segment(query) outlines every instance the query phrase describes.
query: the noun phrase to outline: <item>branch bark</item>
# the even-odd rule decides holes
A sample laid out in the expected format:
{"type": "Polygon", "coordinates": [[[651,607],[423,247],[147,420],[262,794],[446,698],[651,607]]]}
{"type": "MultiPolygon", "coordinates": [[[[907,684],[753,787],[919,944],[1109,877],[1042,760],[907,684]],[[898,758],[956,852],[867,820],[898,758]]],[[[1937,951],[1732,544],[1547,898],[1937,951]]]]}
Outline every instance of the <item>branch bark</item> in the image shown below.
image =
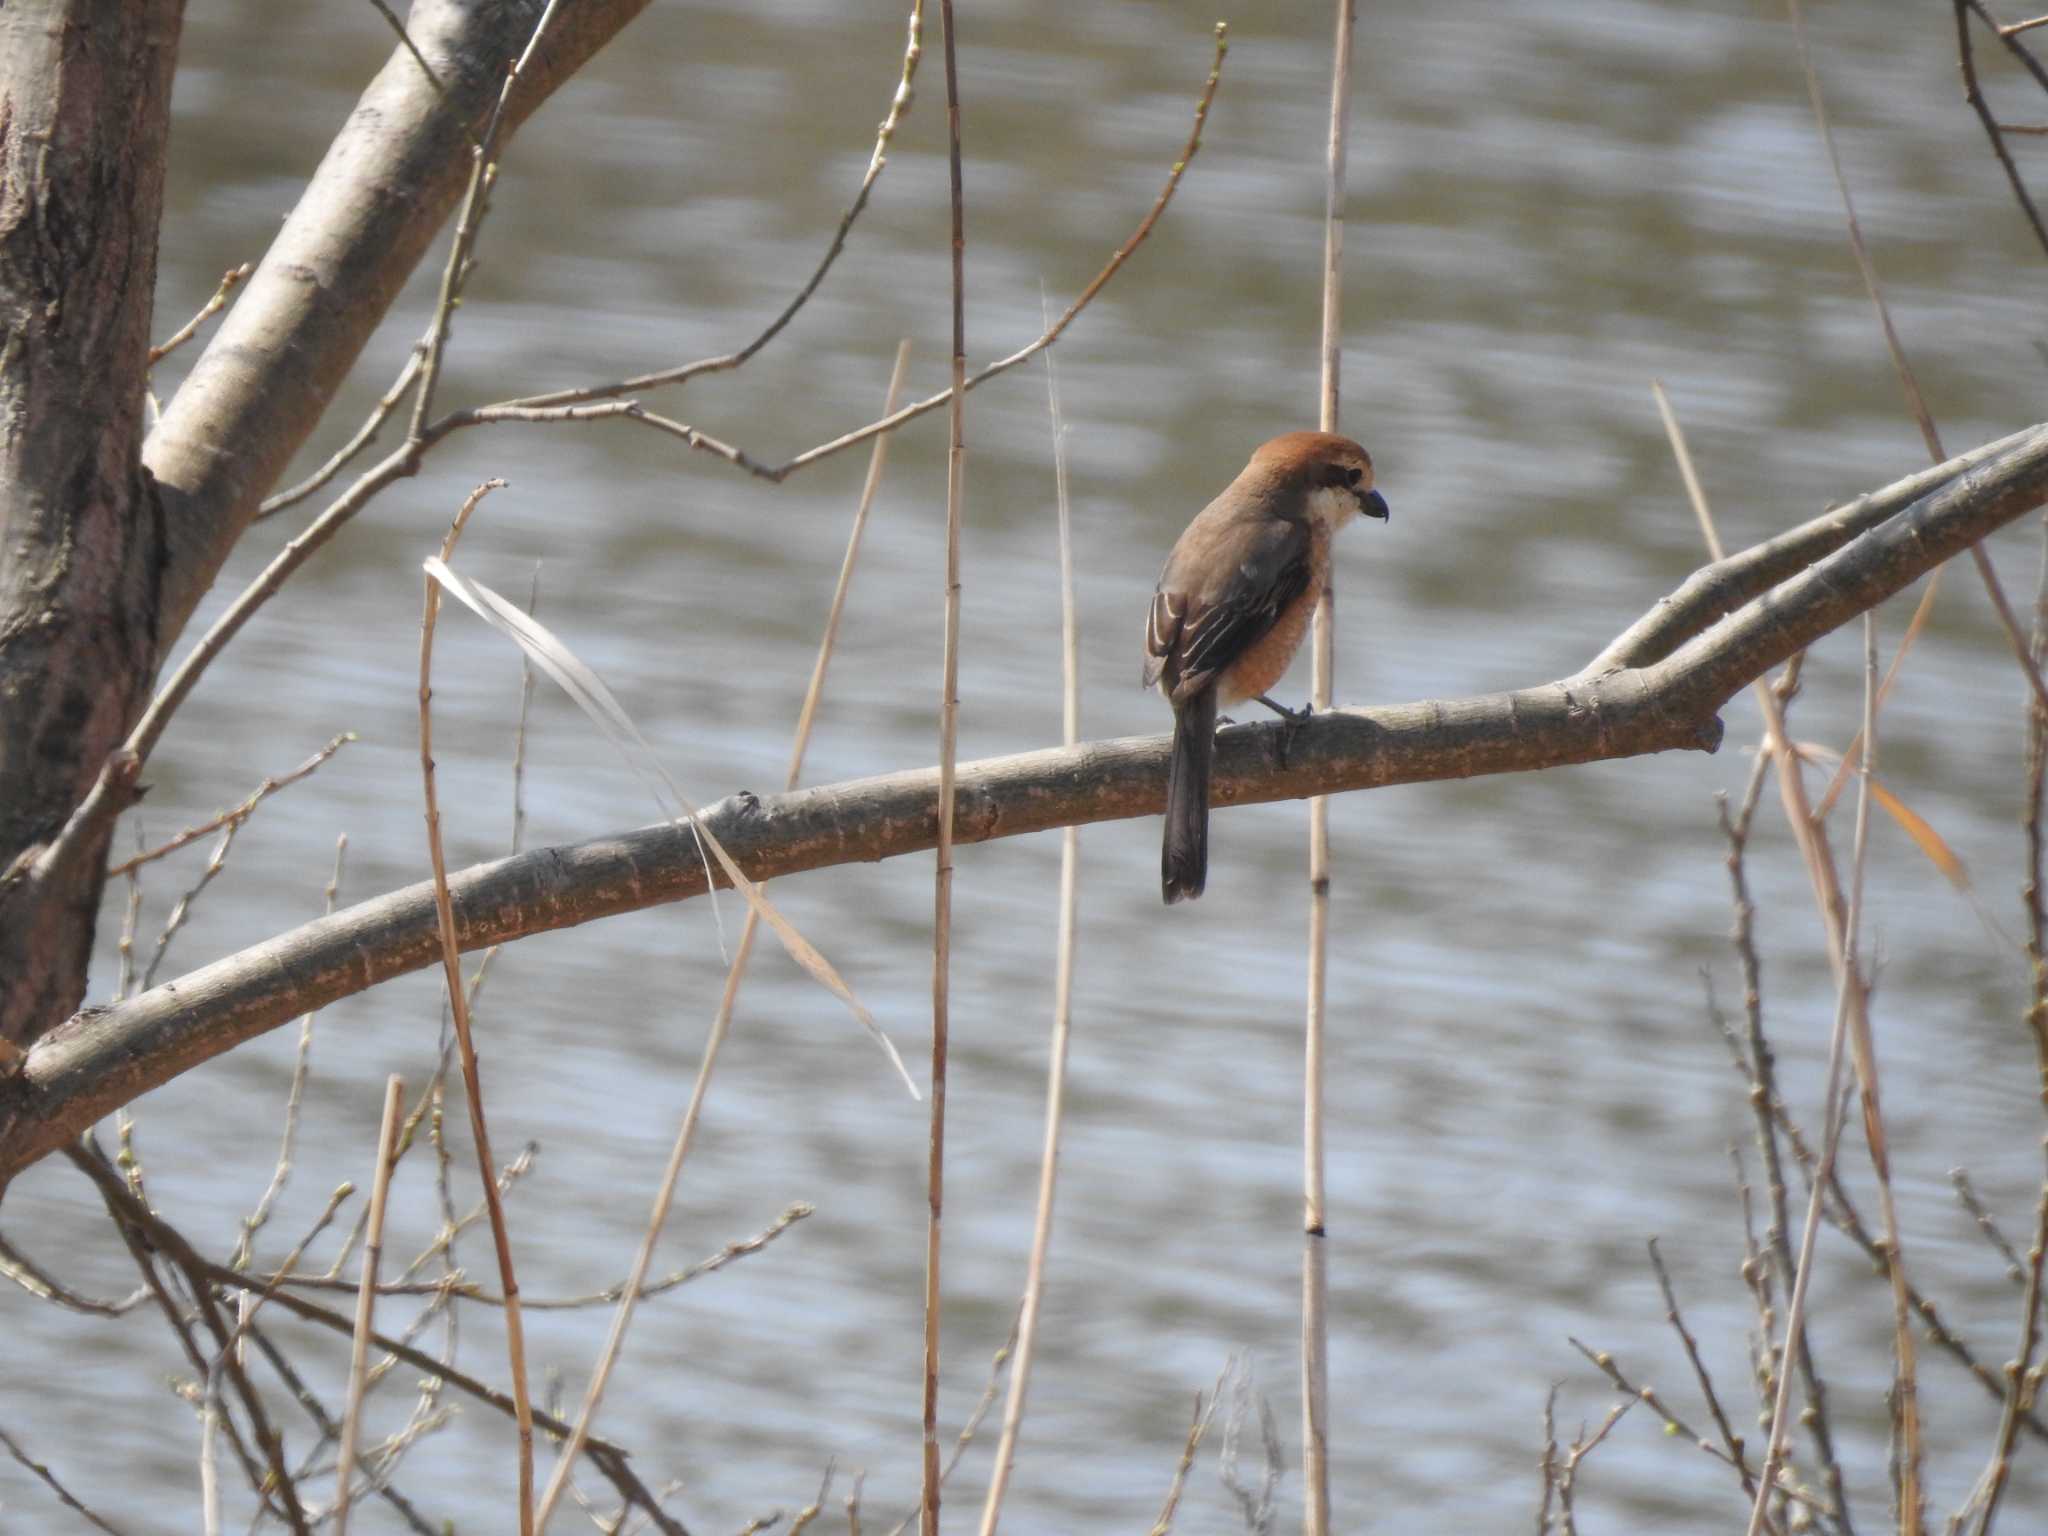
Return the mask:
{"type": "MultiPolygon", "coordinates": [[[[1219,808],[1412,782],[1539,769],[1679,749],[1714,750],[1722,736],[1718,710],[1753,679],[2048,499],[2048,424],[1945,465],[1946,484],[1924,472],[1697,573],[1627,633],[1655,624],[1656,640],[1631,646],[1658,659],[1614,666],[1615,645],[1574,677],[1511,692],[1318,715],[1292,734],[1278,723],[1230,727],[1219,735],[1211,799],[1219,808]],[[1800,550],[1804,569],[1755,593],[1723,621],[1720,601],[1680,601],[1685,593],[1730,594],[1756,583],[1766,549],[1774,562],[1800,550]],[[1893,509],[1882,521],[1851,528],[1875,506],[1893,509]]],[[[35,1044],[15,1079],[0,1084],[0,1184],[138,1094],[301,1014],[436,961],[439,953],[432,883],[418,884],[311,923],[112,1007],[85,1010],[35,1044]]],[[[460,873],[449,882],[458,941],[465,951],[703,893],[706,872],[687,830],[666,825],[513,856],[460,873]]],[[[767,797],[737,793],[705,811],[707,824],[752,879],[927,850],[937,845],[938,770],[923,769],[767,797]]],[[[1103,741],[963,764],[958,771],[954,842],[965,844],[1160,811],[1169,741],[1160,736],[1103,741]]]]}

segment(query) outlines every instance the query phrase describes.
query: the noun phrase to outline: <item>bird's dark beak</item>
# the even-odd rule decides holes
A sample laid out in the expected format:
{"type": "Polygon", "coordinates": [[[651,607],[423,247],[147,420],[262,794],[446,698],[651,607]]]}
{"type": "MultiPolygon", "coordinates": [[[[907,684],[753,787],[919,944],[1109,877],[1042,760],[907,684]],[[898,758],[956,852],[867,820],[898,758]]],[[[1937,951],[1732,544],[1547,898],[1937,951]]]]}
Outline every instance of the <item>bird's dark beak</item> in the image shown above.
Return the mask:
{"type": "Polygon", "coordinates": [[[1390,508],[1383,496],[1375,490],[1366,494],[1362,499],[1361,510],[1365,516],[1385,521],[1390,519],[1390,508]]]}

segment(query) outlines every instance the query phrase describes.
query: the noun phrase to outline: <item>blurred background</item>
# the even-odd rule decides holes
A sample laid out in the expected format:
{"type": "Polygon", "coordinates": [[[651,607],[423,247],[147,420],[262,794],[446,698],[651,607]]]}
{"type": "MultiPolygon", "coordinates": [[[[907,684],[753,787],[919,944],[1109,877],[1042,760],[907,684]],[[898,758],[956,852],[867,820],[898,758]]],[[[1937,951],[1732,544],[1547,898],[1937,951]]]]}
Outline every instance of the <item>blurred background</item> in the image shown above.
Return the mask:
{"type": "MultiPolygon", "coordinates": [[[[1925,463],[1856,272],[1783,14],[1745,0],[1445,1],[1360,15],[1345,277],[1345,428],[1371,448],[1395,515],[1340,542],[1339,702],[1455,697],[1568,675],[1704,558],[1647,387],[1667,383],[1732,549],[1925,463]]],[[[1527,1529],[1549,1389],[1566,1439],[1613,1401],[1574,1335],[1707,1424],[1643,1251],[1660,1243],[1737,1428],[1755,1426],[1731,1141],[1754,1160],[1743,1088],[1707,1015],[1701,972],[1740,1007],[1715,792],[1744,784],[1758,722],[1744,694],[1721,750],[1335,800],[1329,1178],[1333,1488],[1340,1529],[1527,1529]]],[[[344,729],[361,739],[255,816],[173,945],[166,978],[318,915],[338,835],[348,835],[344,903],[425,878],[414,699],[421,561],[475,481],[501,474],[456,563],[521,597],[539,563],[542,618],[605,676],[693,799],[776,787],[867,457],[849,452],[773,489],[649,432],[602,424],[468,432],[362,514],[212,670],[153,761],[142,832],[152,843],[231,804],[344,729]]],[[[1086,829],[1070,1113],[1039,1364],[1005,1520],[1018,1533],[1149,1528],[1202,1389],[1245,1350],[1286,1446],[1278,1524],[1298,1520],[1299,1123],[1306,811],[1291,803],[1220,814],[1208,897],[1168,912],[1158,903],[1156,819],[1086,829]]],[[[802,1199],[818,1209],[773,1247],[645,1306],[599,1423],[698,1532],[807,1504],[828,1458],[865,1471],[865,1523],[884,1529],[915,1502],[926,1118],[839,1006],[763,945],[657,1267],[700,1259],[802,1199]]],[[[808,276],[859,179],[899,72],[903,5],[657,4],[511,145],[441,398],[458,405],[639,372],[744,343],[808,276]]],[[[1171,539],[1267,435],[1313,423],[1330,13],[1296,5],[1242,7],[1203,148],[1157,233],[1055,350],[1071,446],[1087,737],[1164,731],[1165,709],[1136,685],[1142,610],[1171,539]]],[[[2018,1297],[1948,1187],[1960,1164],[2023,1246],[2042,1181],[2018,894],[2023,688],[1974,573],[1955,571],[1883,717],[1881,773],[1970,866],[1986,920],[1882,817],[1869,869],[1879,1044],[1909,1270],[1993,1368],[2013,1352],[2018,1297]]],[[[509,1209],[527,1296],[591,1293],[625,1274],[724,973],[705,904],[524,941],[498,958],[479,1018],[496,1149],[540,1148],[509,1209]]],[[[1130,232],[1184,142],[1217,15],[1178,4],[1003,0],[961,9],[970,363],[1022,346],[1130,232]]],[[[1962,97],[1946,7],[1815,5],[1812,44],[1864,225],[1919,378],[1952,453],[2042,419],[2047,268],[1962,97]]],[[[1015,1311],[1030,1230],[1051,1000],[1057,837],[962,849],[957,870],[942,1435],[972,1409],[1015,1311]]],[[[156,332],[167,335],[267,242],[393,38],[372,7],[242,2],[192,8],[179,76],[156,332]]],[[[913,391],[944,387],[948,338],[944,87],[935,9],[915,106],[841,264],[785,336],[744,370],[649,402],[774,462],[876,416],[898,337],[914,338],[913,391]]],[[[1042,368],[979,389],[969,403],[960,745],[963,760],[1054,743],[1060,726],[1053,470],[1042,368]]],[[[5,1422],[109,1517],[140,1531],[195,1525],[197,1432],[165,1381],[188,1370],[155,1313],[77,1318],[7,1289],[5,1422]]],[[[946,433],[941,413],[899,435],[806,770],[816,784],[935,761],[946,433]]],[[[222,1255],[269,1177],[298,1031],[280,1029],[139,1102],[136,1144],[164,1214],[222,1255]]],[[[320,1016],[295,1172],[258,1254],[280,1258],[344,1177],[367,1187],[384,1075],[420,1092],[437,1062],[440,978],[422,972],[320,1016]]],[[[914,1063],[928,1048],[930,857],[788,879],[774,897],[833,957],[914,1063]]],[[[438,639],[436,732],[451,865],[508,848],[518,658],[458,609],[438,639]]],[[[1751,858],[1767,1010],[1792,1105],[1815,1122],[1833,999],[1811,897],[1772,795],[1751,858]]],[[[1813,1331],[1863,1528],[1885,1526],[1889,1295],[1865,1261],[1827,1233],[1813,1331]]],[[[1638,1411],[1585,1464],[1577,1499],[1589,1526],[1720,1532],[1743,1515],[1734,1475],[1638,1411]]],[[[658,819],[632,772],[543,684],[527,749],[528,843],[570,842],[658,819]]],[[[4,1234],[85,1292],[123,1294],[135,1274],[85,1181],[52,1160],[9,1190],[4,1234]]],[[[397,1480],[433,1519],[502,1530],[513,1509],[509,1426],[467,1402],[397,1480]]],[[[1921,1353],[1933,1515],[1945,1519],[1985,1465],[1999,1405],[1944,1354],[1921,1353]]],[[[348,437],[425,327],[444,237],[377,338],[300,468],[348,437]]],[[[1850,630],[1811,655],[1793,734],[1841,749],[1860,718],[1860,645],[1850,630]]],[[[529,1316],[536,1389],[578,1399],[610,1316],[602,1309],[529,1316]]],[[[408,1259],[436,1230],[430,1163],[416,1155],[399,1178],[386,1254],[408,1259]]],[[[306,508],[251,532],[190,635],[312,514],[306,508]]],[[[205,861],[206,844],[146,876],[143,951],[205,861]]],[[[1175,1528],[1243,1529],[1205,1451],[1175,1528]]],[[[1991,551],[2017,604],[2030,609],[2041,537],[2027,520],[1991,551]]],[[[1988,44],[1979,62],[2009,121],[2040,121],[2048,105],[1988,44]]],[[[44,1490],[0,1463],[6,1524],[58,1528],[44,1490]]],[[[503,1380],[498,1315],[467,1311],[462,1363],[503,1380]]],[[[2008,1497],[2011,1529],[2040,1520],[2048,1479],[2036,1454],[2008,1497]]],[[[984,1489],[993,1424],[948,1489],[958,1525],[984,1489]]],[[[396,1430],[413,1399],[409,1370],[372,1402],[370,1433],[396,1430]]],[[[94,994],[111,993],[122,892],[111,888],[94,994]]],[[[285,1330],[328,1384],[346,1350],[285,1330]]],[[[466,1129],[452,1125],[461,1206],[476,1198],[466,1129]]],[[[2048,192],[2048,150],[2017,140],[2021,163],[2048,192]]],[[[496,1285],[480,1227],[463,1263],[496,1285]]],[[[1911,608],[1881,613],[1887,658],[1911,608]]],[[[355,1529],[398,1528],[370,1501],[355,1529]]]]}

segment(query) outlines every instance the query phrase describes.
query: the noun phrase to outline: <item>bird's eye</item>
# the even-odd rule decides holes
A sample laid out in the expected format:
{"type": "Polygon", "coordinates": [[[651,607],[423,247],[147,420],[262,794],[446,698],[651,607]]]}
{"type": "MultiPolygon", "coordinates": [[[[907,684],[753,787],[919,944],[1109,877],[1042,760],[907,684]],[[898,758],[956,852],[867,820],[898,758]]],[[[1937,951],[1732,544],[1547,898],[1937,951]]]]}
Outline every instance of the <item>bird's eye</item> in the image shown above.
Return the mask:
{"type": "Polygon", "coordinates": [[[1345,470],[1345,480],[1347,485],[1355,488],[1359,483],[1363,472],[1355,467],[1345,470]]]}

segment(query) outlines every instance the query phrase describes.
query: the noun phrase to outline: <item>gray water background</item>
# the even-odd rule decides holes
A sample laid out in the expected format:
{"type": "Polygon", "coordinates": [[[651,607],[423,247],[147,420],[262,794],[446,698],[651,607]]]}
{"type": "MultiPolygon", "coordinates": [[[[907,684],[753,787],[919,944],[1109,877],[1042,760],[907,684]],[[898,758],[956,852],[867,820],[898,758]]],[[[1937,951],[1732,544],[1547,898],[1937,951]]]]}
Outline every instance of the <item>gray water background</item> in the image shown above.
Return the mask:
{"type": "MultiPolygon", "coordinates": [[[[1851,261],[1785,21],[1771,4],[1443,3],[1361,16],[1347,242],[1345,426],[1373,449],[1395,516],[1340,545],[1342,701],[1448,698],[1566,675],[1702,559],[1647,388],[1666,380],[1733,548],[1924,463],[1851,261]]],[[[1758,727],[1745,695],[1720,752],[1387,791],[1333,802],[1329,1183],[1333,1481],[1339,1528],[1460,1532],[1533,1526],[1544,1395],[1557,1382],[1562,1433],[1602,1418],[1612,1394],[1566,1342],[1576,1334],[1707,1424],[1642,1251],[1657,1234],[1725,1400],[1753,1435],[1739,1219],[1725,1150],[1750,1124],[1701,987],[1739,1002],[1713,793],[1741,787],[1758,727]]],[[[414,706],[419,567],[469,486],[499,473],[458,564],[515,595],[542,560],[542,617],[606,677],[694,798],[776,786],[866,458],[849,453],[772,490],[650,433],[604,425],[468,433],[368,509],[215,666],[154,759],[143,827],[154,840],[232,803],[342,729],[361,739],[254,819],[174,945],[168,976],[317,915],[337,834],[349,836],[344,902],[424,877],[414,706]]],[[[1041,1353],[1006,1525],[1019,1533],[1149,1529],[1201,1387],[1246,1349],[1287,1445],[1279,1523],[1297,1520],[1302,806],[1220,815],[1210,895],[1191,909],[1158,907],[1155,820],[1086,829],[1070,1115],[1041,1353]]],[[[869,1529],[915,1498],[925,1119],[839,1006],[763,946],[659,1262],[673,1268],[814,1202],[778,1246],[646,1306],[600,1421],[698,1532],[807,1503],[828,1456],[864,1470],[869,1529]]],[[[860,175],[898,70],[901,5],[659,5],[557,97],[513,145],[450,355],[449,404],[628,374],[736,346],[807,276],[860,175]]],[[[1056,349],[1072,452],[1086,737],[1160,731],[1164,712],[1135,682],[1139,618],[1164,549],[1259,439],[1313,421],[1328,18],[1324,6],[1243,7],[1206,143],[1154,238],[1056,349]]],[[[723,975],[709,908],[695,903],[523,942],[499,956],[481,1020],[496,1145],[542,1149],[510,1207],[526,1294],[588,1293],[625,1273],[723,975]]],[[[961,8],[971,358],[1020,346],[1128,233],[1180,147],[1210,52],[1206,9],[1018,1],[961,8]]],[[[1960,95],[1946,7],[1818,5],[1813,41],[1855,193],[1905,340],[1952,451],[2042,419],[2045,266],[1960,95]]],[[[1960,1163],[2021,1241],[2042,1179],[2021,957],[1880,817],[1866,920],[1882,958],[1877,1020],[1908,1263],[1985,1361],[2011,1353],[2017,1299],[1947,1188],[1960,1163]]],[[[943,1416],[948,1439],[973,1405],[1014,1311],[1030,1229],[1051,995],[1057,838],[962,850],[956,908],[943,1416]]],[[[195,6],[182,51],[156,331],[166,334],[268,239],[392,38],[369,5],[195,6]]],[[[916,107],[842,263],[787,335],[740,374],[695,384],[660,407],[776,459],[874,416],[898,336],[915,338],[914,390],[942,387],[948,338],[943,86],[934,13],[916,107]]],[[[195,1422],[165,1384],[187,1368],[148,1308],[109,1325],[8,1292],[1,1423],[128,1530],[198,1527],[195,1422]]],[[[962,639],[962,757],[1047,745],[1059,724],[1052,471],[1042,373],[1020,371],[971,398],[962,639]]],[[[1884,716],[1882,774],[1964,857],[1996,922],[2016,933],[2022,689],[1974,575],[1957,570],[1884,716]]],[[[817,784],[934,760],[945,430],[936,415],[901,435],[881,494],[806,777],[817,784]]],[[[223,1254],[269,1174],[297,1032],[284,1029],[177,1081],[136,1106],[150,1189],[168,1216],[223,1254]]],[[[384,1074],[421,1088],[437,1057],[439,980],[422,973],[321,1015],[294,1179],[260,1249],[280,1257],[344,1176],[366,1186],[384,1074]]],[[[930,859],[791,878],[775,898],[833,956],[913,1061],[928,1047],[930,859]]],[[[504,643],[454,612],[437,646],[437,737],[452,863],[505,850],[519,669],[504,643]]],[[[1768,1008],[1791,1102],[1812,1116],[1832,1005],[1818,924],[1778,808],[1767,800],[1753,861],[1768,1008]]],[[[1867,1264],[1828,1241],[1813,1325],[1865,1530],[1883,1527],[1888,1298],[1867,1264]]],[[[1638,1410],[1586,1464],[1579,1499],[1586,1529],[1725,1532],[1743,1517],[1734,1477],[1638,1410]]],[[[646,793],[565,701],[542,688],[528,745],[529,844],[573,841],[654,819],[646,793]]],[[[120,1294],[134,1275],[83,1180],[54,1160],[15,1183],[0,1230],[86,1292],[120,1294]]],[[[477,1531],[511,1524],[510,1431],[467,1402],[399,1479],[428,1513],[477,1531]]],[[[1958,1504],[1988,1451],[1997,1405],[1931,1347],[1921,1353],[1935,1514],[1958,1504]]],[[[351,432],[423,326],[444,246],[423,266],[302,462],[309,467],[351,432]]],[[[1859,715],[1855,632],[1815,650],[1795,734],[1840,749],[1859,715]]],[[[609,1320],[602,1310],[532,1316],[529,1355],[574,1401],[609,1320]]],[[[400,1177],[388,1252],[408,1257],[434,1230],[424,1163],[400,1177]]],[[[68,1529],[38,1483],[0,1463],[0,1527],[68,1529]]],[[[188,633],[195,634],[302,518],[252,532],[188,633]]],[[[1177,1529],[1241,1529],[1205,1453],[1177,1529]]],[[[2006,1529],[2048,1528],[2048,1482],[2026,1443],[2006,1529]]],[[[149,876],[144,946],[203,863],[203,848],[149,876]]],[[[2039,540],[2029,524],[1993,541],[2009,591],[2030,602],[2039,540]]],[[[462,1319],[462,1361],[503,1379],[496,1315],[462,1319]]],[[[991,1434],[952,1484],[949,1529],[979,1504],[991,1434]]],[[[2022,121],[2042,102],[1987,53],[1985,73],[2022,121]]],[[[403,1369],[370,1414],[385,1434],[411,1402],[403,1369]]],[[[287,1328],[331,1391],[341,1350],[287,1328]]],[[[114,892],[94,990],[113,987],[114,892]]],[[[495,1284],[480,1228],[463,1262],[495,1284]]]]}

